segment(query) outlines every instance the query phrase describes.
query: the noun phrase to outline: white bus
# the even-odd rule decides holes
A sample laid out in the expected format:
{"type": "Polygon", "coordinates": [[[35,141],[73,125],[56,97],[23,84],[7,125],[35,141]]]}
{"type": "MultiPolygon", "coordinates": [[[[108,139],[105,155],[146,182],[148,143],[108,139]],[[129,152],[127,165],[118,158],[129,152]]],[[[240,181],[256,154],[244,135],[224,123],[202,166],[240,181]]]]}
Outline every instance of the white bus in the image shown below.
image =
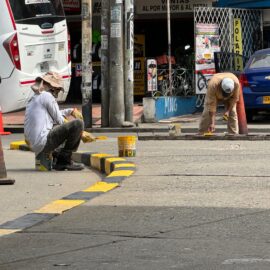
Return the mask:
{"type": "Polygon", "coordinates": [[[70,47],[70,41],[68,33],[67,25],[61,0],[0,0],[0,77],[1,81],[0,88],[0,106],[3,112],[9,112],[21,109],[25,107],[33,92],[30,87],[34,82],[35,78],[45,73],[49,70],[57,72],[62,76],[64,83],[64,93],[60,94],[58,99],[59,103],[65,101],[69,89],[71,74],[70,47]]]}

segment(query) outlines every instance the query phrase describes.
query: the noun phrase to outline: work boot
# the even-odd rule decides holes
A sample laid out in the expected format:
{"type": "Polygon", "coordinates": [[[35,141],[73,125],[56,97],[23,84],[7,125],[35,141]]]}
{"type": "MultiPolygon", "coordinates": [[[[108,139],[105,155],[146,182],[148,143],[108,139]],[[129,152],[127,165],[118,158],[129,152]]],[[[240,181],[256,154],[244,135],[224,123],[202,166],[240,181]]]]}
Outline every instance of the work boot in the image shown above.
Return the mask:
{"type": "Polygon", "coordinates": [[[51,171],[52,167],[52,156],[51,152],[47,152],[43,151],[36,155],[35,160],[35,164],[36,170],[41,171],[51,171]]]}
{"type": "Polygon", "coordinates": [[[71,160],[71,155],[68,155],[57,152],[59,153],[53,153],[54,159],[53,165],[52,167],[54,170],[61,171],[67,170],[72,171],[77,171],[85,169],[83,168],[85,167],[81,164],[75,163],[71,160]]]}
{"type": "Polygon", "coordinates": [[[84,166],[82,164],[78,164],[71,161],[70,163],[63,163],[55,162],[57,163],[53,165],[53,169],[58,171],[62,171],[66,170],[71,171],[79,171],[84,169],[84,166]]]}

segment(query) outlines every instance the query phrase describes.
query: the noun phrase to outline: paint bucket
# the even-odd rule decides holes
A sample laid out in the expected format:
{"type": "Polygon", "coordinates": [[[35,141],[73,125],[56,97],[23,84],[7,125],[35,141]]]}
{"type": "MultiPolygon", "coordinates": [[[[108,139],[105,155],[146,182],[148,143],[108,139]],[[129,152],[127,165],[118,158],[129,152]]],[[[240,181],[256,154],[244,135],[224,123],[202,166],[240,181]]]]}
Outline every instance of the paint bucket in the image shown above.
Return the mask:
{"type": "Polygon", "coordinates": [[[36,154],[35,161],[35,166],[36,170],[41,171],[50,171],[52,170],[52,166],[53,158],[51,153],[46,153],[42,152],[37,155],[36,154]]]}
{"type": "Polygon", "coordinates": [[[136,136],[119,136],[118,139],[118,145],[119,157],[135,157],[136,155],[136,136]]]}

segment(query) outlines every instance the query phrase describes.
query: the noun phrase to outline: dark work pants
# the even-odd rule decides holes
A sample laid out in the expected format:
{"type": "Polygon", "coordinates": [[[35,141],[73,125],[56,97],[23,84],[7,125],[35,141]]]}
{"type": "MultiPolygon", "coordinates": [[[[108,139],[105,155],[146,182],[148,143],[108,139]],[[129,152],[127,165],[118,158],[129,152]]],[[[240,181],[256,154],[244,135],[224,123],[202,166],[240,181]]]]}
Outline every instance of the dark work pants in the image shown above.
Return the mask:
{"type": "Polygon", "coordinates": [[[84,125],[83,121],[79,119],[74,120],[70,121],[61,125],[55,126],[49,133],[47,137],[47,141],[45,146],[42,152],[52,152],[56,150],[58,153],[58,158],[60,163],[65,163],[70,162],[71,158],[72,152],[75,152],[78,148],[80,143],[82,131],[84,130],[84,125]]]}

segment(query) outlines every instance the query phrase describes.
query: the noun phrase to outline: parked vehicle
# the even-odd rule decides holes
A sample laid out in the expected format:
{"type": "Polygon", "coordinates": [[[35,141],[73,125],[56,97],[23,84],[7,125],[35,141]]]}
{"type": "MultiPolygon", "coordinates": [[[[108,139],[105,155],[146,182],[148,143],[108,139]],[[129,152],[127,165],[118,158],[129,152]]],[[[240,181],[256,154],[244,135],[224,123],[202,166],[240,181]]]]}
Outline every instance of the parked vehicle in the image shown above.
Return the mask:
{"type": "Polygon", "coordinates": [[[0,24],[0,57],[1,61],[0,70],[0,76],[2,80],[0,87],[0,105],[3,112],[8,112],[20,109],[25,107],[29,99],[33,94],[30,88],[36,77],[41,75],[50,70],[57,72],[64,78],[64,92],[59,95],[58,101],[65,101],[69,88],[71,72],[70,47],[67,25],[61,0],[48,1],[40,0],[26,0],[22,1],[14,0],[3,0],[0,5],[1,9],[0,24]]]}
{"type": "Polygon", "coordinates": [[[253,116],[260,111],[270,110],[270,49],[264,49],[255,52],[250,58],[245,67],[243,72],[240,76],[240,81],[242,86],[245,105],[247,118],[249,121],[252,120],[253,116]]]}

